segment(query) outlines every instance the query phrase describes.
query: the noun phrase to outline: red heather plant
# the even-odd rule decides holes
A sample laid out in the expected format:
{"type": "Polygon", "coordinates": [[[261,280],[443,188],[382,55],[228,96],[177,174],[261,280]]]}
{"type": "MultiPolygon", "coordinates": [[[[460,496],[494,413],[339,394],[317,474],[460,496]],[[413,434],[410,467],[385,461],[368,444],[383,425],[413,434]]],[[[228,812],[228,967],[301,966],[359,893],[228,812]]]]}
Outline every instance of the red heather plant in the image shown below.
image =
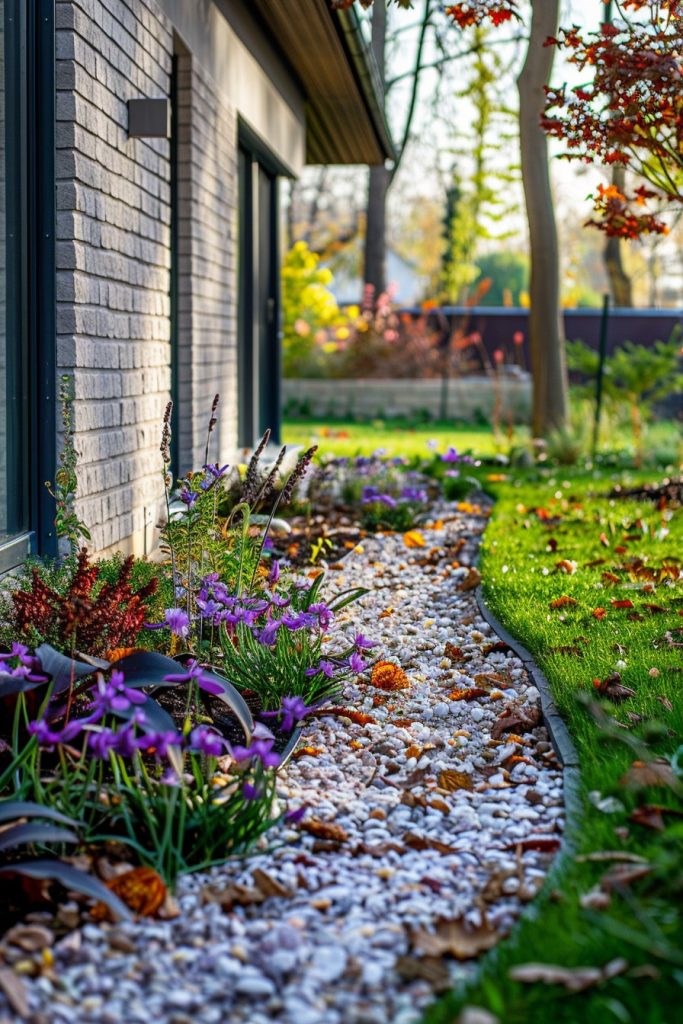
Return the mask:
{"type": "Polygon", "coordinates": [[[47,640],[60,650],[80,649],[86,654],[100,656],[113,648],[133,646],[147,616],[147,601],[157,590],[157,581],[155,577],[134,592],[131,577],[134,559],[131,555],[122,562],[113,582],[103,581],[101,565],[90,563],[87,551],[84,547],[77,556],[76,568],[65,592],[61,593],[46,583],[36,566],[31,571],[31,588],[12,592],[9,613],[10,623],[17,635],[36,643],[47,640]]]}

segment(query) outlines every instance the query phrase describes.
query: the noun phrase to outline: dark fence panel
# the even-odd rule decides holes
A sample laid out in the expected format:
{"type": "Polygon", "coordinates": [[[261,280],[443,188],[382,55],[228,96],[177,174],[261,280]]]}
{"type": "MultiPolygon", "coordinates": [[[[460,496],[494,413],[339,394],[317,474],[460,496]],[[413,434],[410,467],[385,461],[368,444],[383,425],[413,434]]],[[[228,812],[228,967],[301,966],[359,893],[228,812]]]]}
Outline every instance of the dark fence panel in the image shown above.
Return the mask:
{"type": "MultiPolygon", "coordinates": [[[[512,347],[514,333],[520,331],[524,334],[524,350],[528,366],[528,310],[523,308],[493,307],[463,307],[447,306],[440,309],[452,328],[461,325],[465,330],[479,332],[490,358],[497,348],[508,352],[512,347]]],[[[683,310],[670,310],[615,308],[610,310],[607,343],[608,354],[626,340],[651,347],[656,340],[667,340],[676,326],[683,327],[683,310]]],[[[599,341],[601,309],[577,309],[564,310],[565,335],[570,340],[581,340],[597,350],[599,341]]],[[[420,308],[404,308],[399,311],[417,317],[425,314],[420,308]]],[[[429,313],[430,320],[435,320],[436,310],[429,313]]]]}

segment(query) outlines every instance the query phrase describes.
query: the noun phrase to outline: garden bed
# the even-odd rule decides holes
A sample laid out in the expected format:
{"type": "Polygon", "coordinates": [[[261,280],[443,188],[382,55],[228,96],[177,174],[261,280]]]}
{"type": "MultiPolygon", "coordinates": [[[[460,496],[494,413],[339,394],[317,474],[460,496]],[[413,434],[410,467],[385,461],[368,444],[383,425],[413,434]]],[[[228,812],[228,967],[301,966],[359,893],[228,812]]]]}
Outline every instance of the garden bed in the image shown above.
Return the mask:
{"type": "MultiPolygon", "coordinates": [[[[261,853],[178,881],[179,916],[169,920],[89,924],[74,933],[64,927],[50,953],[33,955],[25,983],[32,1020],[99,1022],[163,1020],[204,1022],[281,1020],[294,1024],[413,1021],[438,992],[469,971],[476,957],[508,932],[524,906],[536,893],[560,844],[563,818],[561,770],[540,720],[539,696],[514,653],[497,639],[478,612],[474,594],[476,553],[487,512],[471,505],[432,508],[432,524],[416,531],[366,537],[330,573],[337,591],[363,585],[371,593],[339,614],[336,628],[347,636],[371,631],[383,659],[395,667],[366,672],[344,685],[340,714],[323,707],[306,721],[300,746],[276,780],[279,797],[308,807],[301,824],[284,829],[270,849],[261,839],[261,853]]],[[[8,960],[27,960],[25,951],[4,943],[8,960]]]]}

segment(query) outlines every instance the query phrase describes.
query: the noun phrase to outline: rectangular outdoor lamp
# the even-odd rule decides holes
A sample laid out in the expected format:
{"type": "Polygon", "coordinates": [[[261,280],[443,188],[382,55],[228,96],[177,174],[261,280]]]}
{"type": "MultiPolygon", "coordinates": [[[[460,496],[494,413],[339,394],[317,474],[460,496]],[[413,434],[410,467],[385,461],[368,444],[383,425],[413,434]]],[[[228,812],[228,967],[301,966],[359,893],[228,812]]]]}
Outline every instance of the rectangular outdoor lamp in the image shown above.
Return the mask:
{"type": "Polygon", "coordinates": [[[128,137],[169,138],[171,134],[171,104],[168,98],[154,99],[128,99],[128,137]]]}

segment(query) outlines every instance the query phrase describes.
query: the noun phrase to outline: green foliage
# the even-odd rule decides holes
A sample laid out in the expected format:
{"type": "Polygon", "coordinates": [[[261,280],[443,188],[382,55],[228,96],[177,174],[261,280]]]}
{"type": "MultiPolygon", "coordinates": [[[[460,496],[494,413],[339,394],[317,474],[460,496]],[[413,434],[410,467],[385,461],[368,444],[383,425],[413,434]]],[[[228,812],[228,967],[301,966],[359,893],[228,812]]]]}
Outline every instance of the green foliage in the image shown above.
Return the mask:
{"type": "Polygon", "coordinates": [[[69,551],[73,556],[77,553],[82,539],[90,540],[90,533],[77,515],[75,508],[77,485],[77,455],[74,443],[74,387],[72,378],[63,374],[60,381],[59,399],[61,407],[63,431],[62,447],[59,457],[59,466],[56,473],[54,484],[48,481],[45,485],[55,501],[56,507],[55,525],[58,538],[68,543],[69,551]]]}
{"type": "Polygon", "coordinates": [[[285,257],[281,270],[282,294],[283,368],[284,376],[320,376],[323,359],[337,349],[335,338],[339,331],[348,333],[346,319],[329,287],[332,283],[333,277],[329,270],[319,266],[320,257],[309,249],[305,242],[301,241],[295,243],[285,257]]]}
{"type": "Polygon", "coordinates": [[[529,284],[529,260],[524,254],[505,251],[499,251],[478,257],[476,263],[478,274],[477,282],[484,280],[490,281],[490,287],[481,300],[481,305],[492,306],[519,305],[521,292],[528,292],[529,284]]]}

